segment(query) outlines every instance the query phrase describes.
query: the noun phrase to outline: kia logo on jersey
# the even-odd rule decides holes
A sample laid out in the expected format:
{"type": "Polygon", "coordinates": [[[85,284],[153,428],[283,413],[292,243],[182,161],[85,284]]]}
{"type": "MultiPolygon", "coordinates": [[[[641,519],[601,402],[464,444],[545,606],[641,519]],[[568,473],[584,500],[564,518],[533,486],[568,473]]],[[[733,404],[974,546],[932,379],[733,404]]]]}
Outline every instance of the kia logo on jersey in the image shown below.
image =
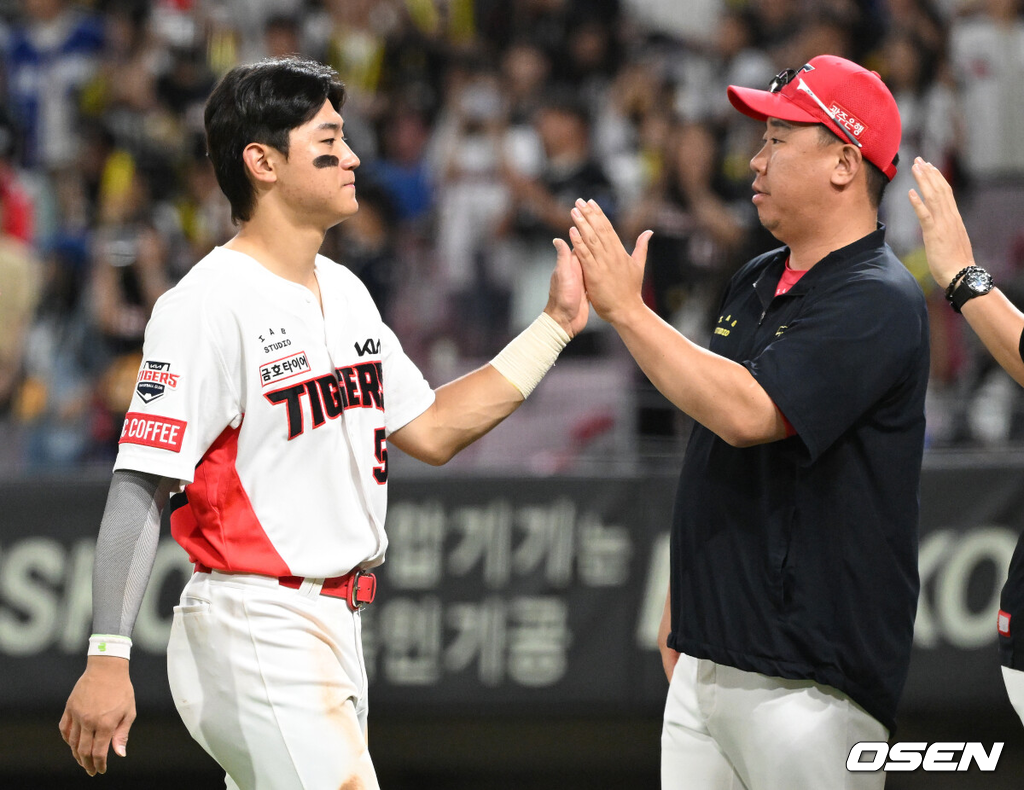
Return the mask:
{"type": "Polygon", "coordinates": [[[170,372],[170,363],[151,361],[144,361],[138,375],[136,391],[142,400],[147,404],[163,396],[167,388],[176,389],[181,375],[170,372]]]}
{"type": "Polygon", "coordinates": [[[381,343],[380,339],[368,338],[361,346],[357,341],[354,345],[355,349],[360,357],[361,357],[367,354],[380,354],[381,343]]]}

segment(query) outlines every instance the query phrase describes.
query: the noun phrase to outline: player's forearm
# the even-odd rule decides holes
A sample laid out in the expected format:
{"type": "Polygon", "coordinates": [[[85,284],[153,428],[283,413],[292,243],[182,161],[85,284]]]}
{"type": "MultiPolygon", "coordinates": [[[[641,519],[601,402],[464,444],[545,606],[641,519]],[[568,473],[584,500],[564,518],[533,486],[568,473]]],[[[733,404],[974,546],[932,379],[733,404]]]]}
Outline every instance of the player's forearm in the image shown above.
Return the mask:
{"type": "Polygon", "coordinates": [[[962,308],[962,314],[998,363],[1020,384],[1024,387],[1024,362],[1021,357],[1020,348],[1021,333],[1024,329],[1024,316],[999,289],[994,289],[988,293],[967,301],[962,308]]]}
{"type": "Polygon", "coordinates": [[[569,262],[568,248],[563,242],[552,283],[552,297],[546,310],[515,338],[488,364],[435,390],[435,401],[428,410],[390,436],[389,440],[405,453],[433,465],[443,465],[457,453],[492,429],[516,409],[540,382],[571,338],[569,330],[577,323],[576,332],[585,324],[585,314],[570,313],[566,320],[564,301],[571,303],[577,310],[585,304],[581,276],[576,279],[577,293],[568,297],[563,291],[573,292],[571,273],[559,270],[569,262]],[[562,316],[568,327],[553,317],[552,313],[562,316]]]}
{"type": "Polygon", "coordinates": [[[524,396],[501,374],[489,364],[436,389],[434,404],[418,418],[389,437],[389,441],[404,452],[432,465],[442,465],[467,446],[491,430],[515,410],[524,400],[524,396]]]}
{"type": "Polygon", "coordinates": [[[158,476],[125,470],[115,471],[110,487],[97,541],[93,575],[93,634],[130,637],[151,572],[159,537],[161,511],[167,500],[171,482],[158,476]]]}
{"type": "Polygon", "coordinates": [[[745,367],[694,344],[644,306],[613,324],[632,355],[648,378],[669,401],[731,445],[748,446],[782,439],[786,436],[785,426],[771,399],[745,367]]]}

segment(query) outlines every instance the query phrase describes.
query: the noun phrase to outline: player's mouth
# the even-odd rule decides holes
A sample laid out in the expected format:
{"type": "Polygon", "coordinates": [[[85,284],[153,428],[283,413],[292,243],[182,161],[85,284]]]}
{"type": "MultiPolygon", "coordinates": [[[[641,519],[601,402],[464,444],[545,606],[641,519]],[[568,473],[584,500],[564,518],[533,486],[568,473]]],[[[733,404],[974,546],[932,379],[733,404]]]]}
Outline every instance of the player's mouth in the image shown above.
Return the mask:
{"type": "Polygon", "coordinates": [[[758,188],[755,183],[752,187],[754,194],[752,198],[752,202],[756,204],[762,202],[764,198],[768,196],[768,193],[758,188]]]}

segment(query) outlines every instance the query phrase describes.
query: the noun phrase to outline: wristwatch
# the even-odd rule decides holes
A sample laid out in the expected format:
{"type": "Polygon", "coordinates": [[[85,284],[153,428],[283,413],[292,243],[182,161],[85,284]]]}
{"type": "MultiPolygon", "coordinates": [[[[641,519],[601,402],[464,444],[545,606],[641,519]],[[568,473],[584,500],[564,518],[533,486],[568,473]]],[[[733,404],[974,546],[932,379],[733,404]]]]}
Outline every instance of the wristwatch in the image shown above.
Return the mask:
{"type": "Polygon", "coordinates": [[[983,268],[976,266],[969,266],[962,270],[955,276],[946,290],[946,297],[955,312],[960,313],[964,304],[971,299],[988,293],[992,288],[994,283],[991,275],[983,268]]]}

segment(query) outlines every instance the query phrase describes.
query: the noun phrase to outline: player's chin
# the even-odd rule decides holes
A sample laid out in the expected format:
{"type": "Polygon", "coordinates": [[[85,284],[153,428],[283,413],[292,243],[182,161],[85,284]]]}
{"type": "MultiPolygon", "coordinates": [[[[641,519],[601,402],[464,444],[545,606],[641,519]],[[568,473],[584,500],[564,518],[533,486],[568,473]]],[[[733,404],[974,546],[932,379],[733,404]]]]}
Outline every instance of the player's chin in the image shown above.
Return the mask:
{"type": "Polygon", "coordinates": [[[343,221],[356,214],[359,208],[358,202],[353,194],[352,196],[342,200],[336,205],[334,214],[336,218],[335,224],[343,221]]]}

